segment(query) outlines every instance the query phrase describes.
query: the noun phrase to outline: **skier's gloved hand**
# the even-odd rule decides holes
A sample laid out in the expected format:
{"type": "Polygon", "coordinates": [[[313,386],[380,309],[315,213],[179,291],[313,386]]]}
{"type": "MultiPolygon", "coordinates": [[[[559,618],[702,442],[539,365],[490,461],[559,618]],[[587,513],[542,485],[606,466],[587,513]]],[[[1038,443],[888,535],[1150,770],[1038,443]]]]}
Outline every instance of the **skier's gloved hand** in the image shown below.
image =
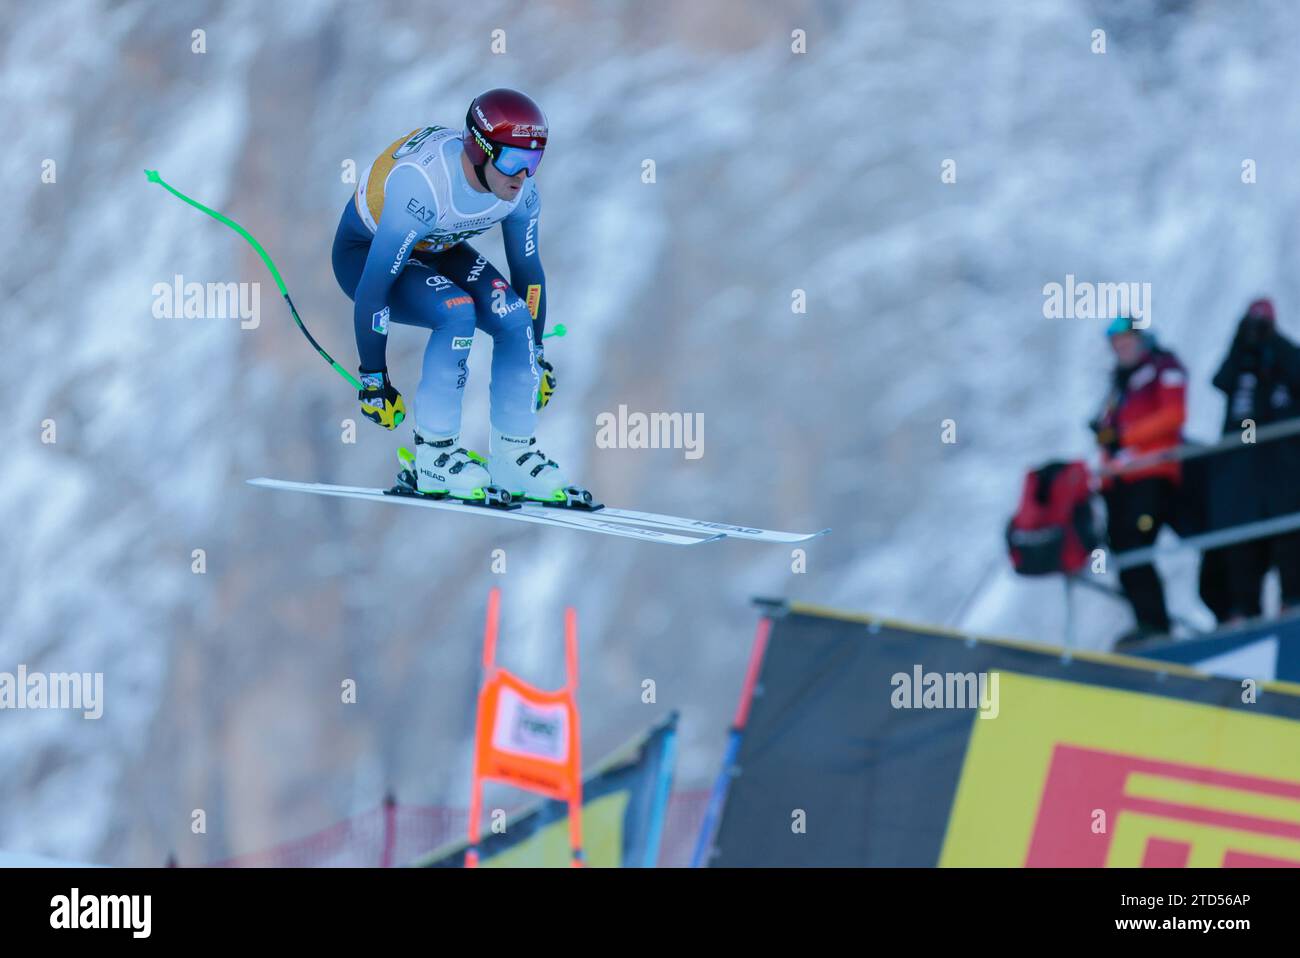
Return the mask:
{"type": "Polygon", "coordinates": [[[536,360],[541,371],[541,375],[537,395],[536,411],[540,411],[548,404],[557,386],[557,382],[553,366],[545,360],[542,351],[538,350],[536,360]]]}
{"type": "Polygon", "coordinates": [[[404,421],[406,412],[403,398],[399,392],[391,385],[386,368],[371,372],[360,370],[360,379],[363,387],[358,393],[362,414],[368,419],[390,430],[394,429],[404,421]]]}

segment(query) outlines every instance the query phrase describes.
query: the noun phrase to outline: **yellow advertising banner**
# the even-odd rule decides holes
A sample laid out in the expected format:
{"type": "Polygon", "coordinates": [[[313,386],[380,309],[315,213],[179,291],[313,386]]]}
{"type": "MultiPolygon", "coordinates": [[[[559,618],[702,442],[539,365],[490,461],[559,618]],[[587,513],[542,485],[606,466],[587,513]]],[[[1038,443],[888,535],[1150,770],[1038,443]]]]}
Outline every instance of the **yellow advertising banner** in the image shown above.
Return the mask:
{"type": "Polygon", "coordinates": [[[999,715],[974,722],[940,857],[942,866],[1063,867],[1300,866],[1300,722],[1170,698],[1001,671],[999,715]]]}

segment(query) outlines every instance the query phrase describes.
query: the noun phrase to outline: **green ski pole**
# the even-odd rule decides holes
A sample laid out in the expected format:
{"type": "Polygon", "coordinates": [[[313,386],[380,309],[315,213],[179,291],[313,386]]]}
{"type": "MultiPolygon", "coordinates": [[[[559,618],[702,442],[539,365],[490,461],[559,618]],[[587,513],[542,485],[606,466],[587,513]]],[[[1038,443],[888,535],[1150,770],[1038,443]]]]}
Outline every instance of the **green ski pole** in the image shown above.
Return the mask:
{"type": "Polygon", "coordinates": [[[359,380],[335,361],[316,341],[299,316],[276,266],[260,243],[243,227],[223,214],[204,205],[177,190],[161,178],[156,170],[144,170],[149,182],[159,184],[176,197],[234,230],[250,244],[268,268],[289,308],[296,324],[311,345],[322,358],[326,360],[335,371],[359,391],[363,388],[359,380]]]}

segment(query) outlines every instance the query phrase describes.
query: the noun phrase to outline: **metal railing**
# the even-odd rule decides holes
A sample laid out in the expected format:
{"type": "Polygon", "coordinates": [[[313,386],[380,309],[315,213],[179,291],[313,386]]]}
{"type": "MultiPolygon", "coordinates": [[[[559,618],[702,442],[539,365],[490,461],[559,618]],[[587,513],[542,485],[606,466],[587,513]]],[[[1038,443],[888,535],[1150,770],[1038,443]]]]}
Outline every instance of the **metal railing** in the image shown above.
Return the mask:
{"type": "Polygon", "coordinates": [[[1284,533],[1300,529],[1300,511],[1286,515],[1234,526],[1181,539],[1176,542],[1113,553],[1108,568],[1117,571],[1151,563],[1157,558],[1189,550],[1202,551],[1284,533]]]}
{"type": "Polygon", "coordinates": [[[1188,443],[1166,450],[1145,455],[1125,463],[1121,466],[1098,470],[1101,475],[1113,477],[1166,462],[1183,461],[1236,450],[1247,449],[1279,439],[1300,434],[1300,416],[1257,428],[1253,443],[1243,442],[1241,435],[1229,435],[1214,443],[1205,445],[1188,443]]]}
{"type": "MultiPolygon", "coordinates": [[[[1160,558],[1189,551],[1206,551],[1239,543],[1300,530],[1300,511],[1281,516],[1273,517],[1211,531],[1165,543],[1111,554],[1107,572],[1115,572],[1152,563],[1160,558]]],[[[1113,468],[1098,470],[1101,476],[1116,477],[1165,462],[1184,461],[1256,447],[1280,439],[1300,435],[1300,416],[1256,428],[1253,442],[1245,442],[1241,435],[1228,435],[1213,444],[1185,444],[1135,459],[1113,468]]],[[[1123,601],[1124,593],[1076,575],[1066,579],[1066,647],[1074,647],[1074,617],[1072,585],[1081,584],[1123,601]]],[[[1276,481],[1300,482],[1300,475],[1293,477],[1276,477],[1276,481]]],[[[1195,633],[1201,632],[1183,619],[1178,622],[1195,633]]]]}

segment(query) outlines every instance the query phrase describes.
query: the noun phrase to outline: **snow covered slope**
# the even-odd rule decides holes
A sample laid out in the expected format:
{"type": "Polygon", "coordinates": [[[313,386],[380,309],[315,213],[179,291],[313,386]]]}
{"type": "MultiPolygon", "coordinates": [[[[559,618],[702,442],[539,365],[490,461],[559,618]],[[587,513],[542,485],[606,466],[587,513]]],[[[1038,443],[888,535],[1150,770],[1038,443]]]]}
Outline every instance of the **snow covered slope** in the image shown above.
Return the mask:
{"type": "MultiPolygon", "coordinates": [[[[0,712],[0,848],[120,864],[197,863],[255,849],[371,806],[386,786],[419,803],[464,802],[482,611],[489,585],[504,586],[503,661],[542,684],[560,682],[562,606],[577,604],[584,648],[582,701],[589,754],[598,754],[675,707],[684,710],[679,785],[698,786],[713,774],[749,650],[753,594],[777,594],[935,623],[966,609],[967,627],[1052,641],[1061,635],[1060,587],[1017,583],[1001,572],[1001,531],[1024,468],[1052,455],[1084,455],[1108,363],[1099,321],[1043,319],[1043,284],[1066,279],[1152,282],[1155,331],[1183,357],[1194,377],[1191,433],[1212,436],[1223,407],[1206,385],[1247,299],[1264,290],[1276,299],[1284,331],[1299,333],[1296,61],[1300,16],[1289,3],[708,3],[354,4],[338,2],[167,4],[52,1],[8,4],[0,14],[0,93],[10,228],[0,233],[5,359],[14,376],[0,470],[0,667],[104,672],[107,707],[98,722],[65,712],[0,712]],[[538,180],[547,204],[540,232],[552,319],[571,331],[548,346],[561,389],[541,420],[543,446],[612,504],[791,529],[834,527],[807,549],[807,572],[793,574],[790,550],[741,543],[668,555],[650,545],[270,493],[243,484],[252,475],[374,486],[392,473],[394,438],[362,422],[354,444],[339,440],[356,401],[295,332],[260,262],[232,233],[145,183],[144,167],[243,222],[276,258],[304,318],[325,346],[351,365],[350,310],[327,261],[335,224],[352,186],[343,178],[406,129],[458,122],[471,95],[497,84],[525,87],[545,106],[555,132],[538,180]],[[628,409],[703,414],[706,451],[597,449],[595,416],[628,409]],[[153,286],[179,275],[196,282],[261,282],[261,321],[155,318],[153,286]],[[790,53],[794,29],[807,31],[807,54],[790,53]],[[207,834],[191,834],[193,810],[207,812],[207,834]],[[357,681],[357,704],[339,701],[345,680],[357,681]],[[958,442],[939,441],[945,419],[956,420],[958,442]],[[1241,183],[1244,160],[1257,162],[1258,183],[1241,183]],[[1089,51],[1096,29],[1107,31],[1107,53],[1089,51]],[[506,574],[492,574],[493,550],[505,549],[506,574]],[[793,291],[806,292],[807,313],[791,313],[793,291]]],[[[490,344],[481,338],[473,358],[465,423],[484,442],[490,344]]],[[[423,338],[398,329],[389,354],[395,383],[413,394],[423,338]]],[[[1086,643],[1101,646],[1124,625],[1123,613],[1097,599],[1086,643]]],[[[1174,602],[1191,611],[1190,568],[1178,568],[1174,602]]]]}

